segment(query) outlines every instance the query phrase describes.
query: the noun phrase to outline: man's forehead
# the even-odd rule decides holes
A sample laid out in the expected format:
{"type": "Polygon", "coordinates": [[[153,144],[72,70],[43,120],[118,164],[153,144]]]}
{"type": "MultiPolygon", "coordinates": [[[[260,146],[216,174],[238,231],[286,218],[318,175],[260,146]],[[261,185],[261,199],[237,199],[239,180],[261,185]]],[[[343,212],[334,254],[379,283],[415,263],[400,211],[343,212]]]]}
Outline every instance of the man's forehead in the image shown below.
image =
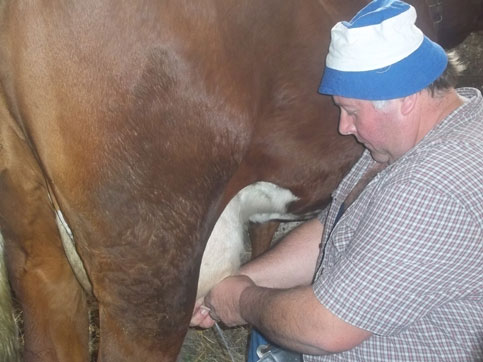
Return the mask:
{"type": "Polygon", "coordinates": [[[340,107],[361,107],[365,105],[370,103],[370,101],[352,98],[348,98],[340,96],[333,96],[333,100],[336,105],[340,107]]]}

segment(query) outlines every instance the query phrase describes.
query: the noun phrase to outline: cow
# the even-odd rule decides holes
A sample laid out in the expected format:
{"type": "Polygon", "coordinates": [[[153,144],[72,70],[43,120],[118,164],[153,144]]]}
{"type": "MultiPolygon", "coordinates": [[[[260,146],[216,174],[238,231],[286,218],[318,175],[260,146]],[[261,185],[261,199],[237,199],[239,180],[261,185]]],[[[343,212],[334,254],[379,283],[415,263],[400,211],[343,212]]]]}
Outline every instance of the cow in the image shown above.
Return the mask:
{"type": "MultiPolygon", "coordinates": [[[[88,361],[88,294],[82,286],[90,289],[99,306],[100,338],[98,361],[174,361],[186,333],[197,292],[200,266],[206,243],[220,215],[232,199],[243,205],[249,191],[268,193],[270,200],[279,200],[278,195],[286,195],[285,202],[262,212],[303,216],[328,204],[332,191],[363,150],[354,139],[337,134],[338,111],[329,98],[317,94],[329,40],[330,28],[339,20],[349,18],[368,1],[356,0],[212,0],[207,2],[158,0],[53,0],[49,1],[1,0],[0,5],[0,221],[8,278],[24,317],[24,361],[88,361]],[[73,239],[86,273],[87,282],[74,272],[65,255],[61,236],[73,239]]],[[[420,1],[414,2],[423,18],[429,13],[420,1]]],[[[430,34],[433,27],[423,22],[430,34]]]]}

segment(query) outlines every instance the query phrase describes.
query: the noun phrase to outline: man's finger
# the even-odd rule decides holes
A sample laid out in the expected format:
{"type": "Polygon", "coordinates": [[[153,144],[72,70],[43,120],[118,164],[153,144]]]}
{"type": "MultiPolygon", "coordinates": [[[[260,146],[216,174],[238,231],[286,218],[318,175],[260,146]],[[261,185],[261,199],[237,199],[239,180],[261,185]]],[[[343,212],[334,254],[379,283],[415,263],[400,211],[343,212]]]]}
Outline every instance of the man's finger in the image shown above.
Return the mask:
{"type": "Polygon", "coordinates": [[[206,317],[209,316],[209,308],[206,307],[202,305],[195,309],[195,311],[191,319],[190,323],[190,327],[199,326],[206,317]]]}

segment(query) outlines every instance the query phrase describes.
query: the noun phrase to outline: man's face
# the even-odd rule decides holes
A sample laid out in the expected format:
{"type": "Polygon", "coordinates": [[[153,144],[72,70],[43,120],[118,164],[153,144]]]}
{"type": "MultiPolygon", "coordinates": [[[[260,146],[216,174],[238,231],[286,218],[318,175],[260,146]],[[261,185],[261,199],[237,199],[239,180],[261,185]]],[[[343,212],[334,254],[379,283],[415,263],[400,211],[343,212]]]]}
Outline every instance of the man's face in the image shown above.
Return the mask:
{"type": "Polygon", "coordinates": [[[347,98],[337,96],[333,96],[334,101],[340,109],[339,132],[343,135],[354,135],[371,153],[374,160],[381,163],[388,162],[394,162],[412,147],[408,131],[409,124],[405,120],[401,113],[401,102],[399,99],[388,101],[386,105],[381,109],[376,109],[371,101],[347,98]]]}

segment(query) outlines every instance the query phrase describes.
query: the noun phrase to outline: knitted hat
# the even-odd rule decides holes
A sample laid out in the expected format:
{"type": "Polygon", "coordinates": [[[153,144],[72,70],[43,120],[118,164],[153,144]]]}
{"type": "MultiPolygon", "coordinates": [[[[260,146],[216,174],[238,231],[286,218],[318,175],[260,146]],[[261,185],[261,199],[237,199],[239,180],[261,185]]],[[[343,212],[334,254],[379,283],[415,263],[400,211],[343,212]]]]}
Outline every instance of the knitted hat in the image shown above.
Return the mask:
{"type": "Polygon", "coordinates": [[[356,14],[350,22],[339,22],[332,28],[330,48],[326,60],[326,67],[319,90],[320,93],[367,100],[384,100],[404,97],[417,92],[427,87],[442,74],[447,65],[447,57],[444,50],[425,36],[420,29],[415,26],[416,14],[414,7],[402,1],[388,0],[374,0],[356,14]]]}

